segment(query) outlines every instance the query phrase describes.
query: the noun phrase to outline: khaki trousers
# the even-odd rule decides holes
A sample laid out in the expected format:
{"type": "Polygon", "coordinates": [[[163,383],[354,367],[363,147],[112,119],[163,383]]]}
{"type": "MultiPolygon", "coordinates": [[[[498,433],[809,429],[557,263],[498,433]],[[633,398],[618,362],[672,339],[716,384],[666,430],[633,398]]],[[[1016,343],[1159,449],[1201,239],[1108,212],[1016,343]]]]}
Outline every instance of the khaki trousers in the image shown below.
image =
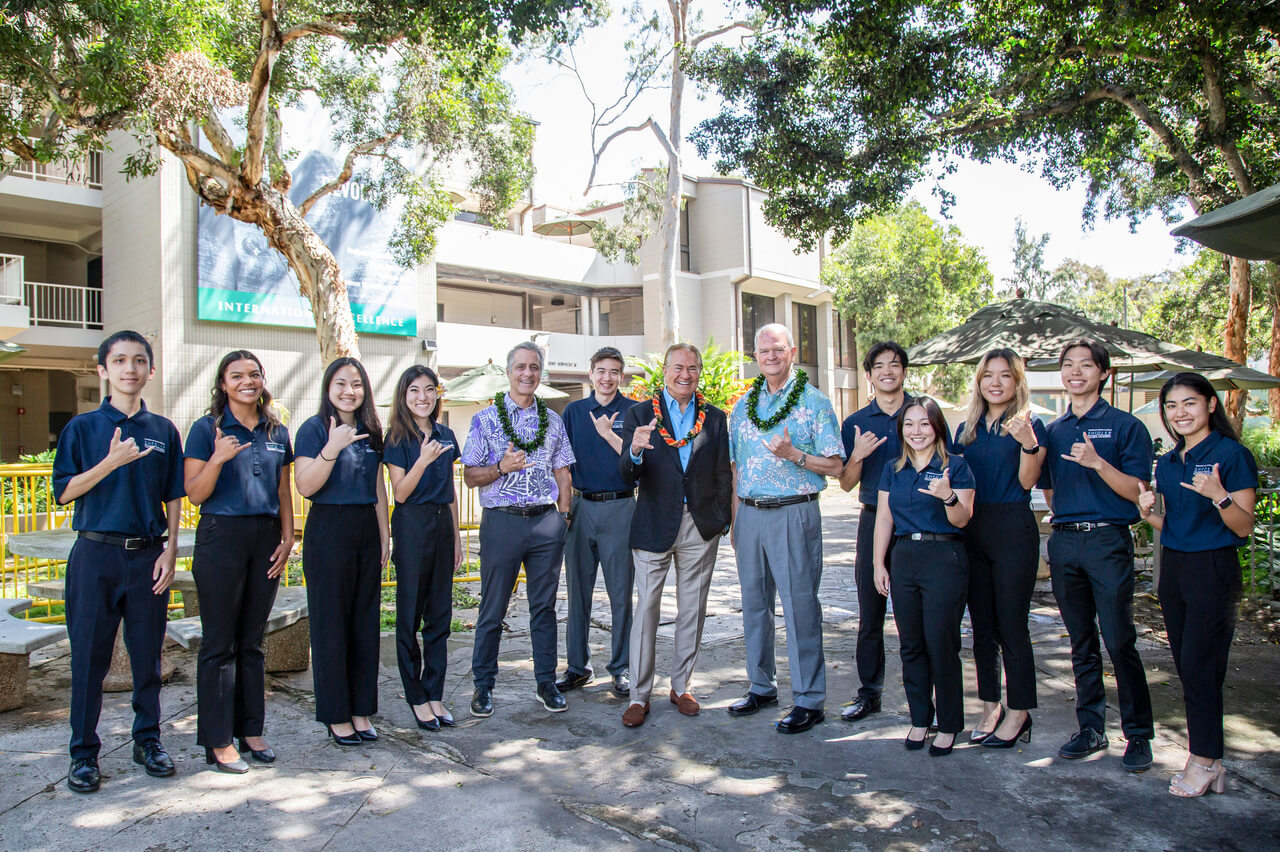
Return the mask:
{"type": "Polygon", "coordinates": [[[630,697],[632,703],[644,703],[650,700],[654,679],[657,630],[661,614],[661,599],[666,578],[673,561],[675,565],[677,611],[670,687],[679,695],[691,691],[690,684],[699,649],[705,618],[706,605],[720,536],[714,536],[709,542],[703,539],[686,507],[683,513],[680,529],[672,548],[662,553],[633,549],[636,595],[630,645],[632,687],[630,697]]]}

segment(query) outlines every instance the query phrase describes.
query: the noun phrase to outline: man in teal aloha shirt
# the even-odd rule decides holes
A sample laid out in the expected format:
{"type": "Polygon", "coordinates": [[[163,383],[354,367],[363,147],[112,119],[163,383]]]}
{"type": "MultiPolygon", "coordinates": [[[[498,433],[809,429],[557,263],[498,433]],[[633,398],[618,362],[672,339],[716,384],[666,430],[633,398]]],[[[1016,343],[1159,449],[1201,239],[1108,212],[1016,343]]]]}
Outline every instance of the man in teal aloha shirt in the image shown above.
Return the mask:
{"type": "Polygon", "coordinates": [[[822,721],[826,690],[822,635],[822,612],[817,593],[822,573],[822,535],[818,496],[826,485],[826,476],[838,476],[843,468],[844,452],[839,423],[830,400],[809,382],[803,370],[792,371],[796,350],[790,331],[782,324],[769,324],[757,330],[754,355],[762,373],[734,409],[729,420],[730,457],[734,467],[735,491],[733,532],[742,596],[749,693],[727,709],[732,716],[749,715],[778,702],[775,651],[775,599],[781,597],[786,627],[794,706],[775,726],[780,733],[799,733],[822,721]]]}

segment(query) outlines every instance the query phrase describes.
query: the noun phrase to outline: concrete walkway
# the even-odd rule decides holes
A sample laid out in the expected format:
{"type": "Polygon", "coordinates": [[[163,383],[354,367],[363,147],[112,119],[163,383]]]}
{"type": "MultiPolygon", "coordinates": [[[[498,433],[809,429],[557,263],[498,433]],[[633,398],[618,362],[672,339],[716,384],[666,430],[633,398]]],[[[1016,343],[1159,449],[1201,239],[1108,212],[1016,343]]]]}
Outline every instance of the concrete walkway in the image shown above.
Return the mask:
{"type": "MultiPolygon", "coordinates": [[[[1167,650],[1149,631],[1139,640],[1157,711],[1156,765],[1141,776],[1122,772],[1118,717],[1111,713],[1112,749],[1081,762],[1061,761],[1055,751],[1076,729],[1068,647],[1046,582],[1038,592],[1032,622],[1041,680],[1031,745],[1000,753],[964,745],[944,759],[901,748],[908,722],[891,622],[885,710],[857,724],[842,723],[837,712],[857,687],[852,658],[857,619],[852,560],[858,509],[847,496],[829,489],[823,501],[827,564],[823,582],[829,690],[827,722],[802,735],[782,736],[771,728],[789,701],[784,641],[779,617],[779,674],[783,707],[734,720],[723,709],[746,690],[739,604],[732,551],[722,547],[694,690],[704,709],[698,718],[682,717],[665,699],[670,634],[659,640],[659,676],[650,720],[638,730],[621,727],[624,702],[609,693],[607,677],[569,695],[569,712],[549,715],[535,699],[522,599],[512,610],[491,719],[470,719],[469,636],[453,637],[446,697],[461,727],[436,734],[419,733],[401,694],[390,637],[384,637],[378,742],[351,750],[332,745],[314,720],[310,673],[269,680],[268,735],[281,760],[242,777],[206,771],[195,738],[194,656],[171,648],[178,672],[163,692],[164,740],[179,769],[173,779],[151,779],[130,761],[128,695],[108,696],[99,730],[104,742],[102,792],[83,797],[65,790],[68,674],[65,643],[38,654],[28,707],[0,715],[0,849],[234,850],[259,848],[413,850],[633,848],[718,849],[1246,849],[1280,848],[1280,713],[1275,702],[1280,665],[1275,646],[1243,644],[1234,649],[1228,687],[1228,794],[1184,802],[1165,792],[1170,778],[1186,759],[1181,694],[1167,650]]],[[[978,714],[971,662],[966,655],[968,721],[978,714]]],[[[591,639],[601,667],[608,634],[596,629],[591,639]]],[[[601,586],[596,616],[608,619],[601,586]]]]}

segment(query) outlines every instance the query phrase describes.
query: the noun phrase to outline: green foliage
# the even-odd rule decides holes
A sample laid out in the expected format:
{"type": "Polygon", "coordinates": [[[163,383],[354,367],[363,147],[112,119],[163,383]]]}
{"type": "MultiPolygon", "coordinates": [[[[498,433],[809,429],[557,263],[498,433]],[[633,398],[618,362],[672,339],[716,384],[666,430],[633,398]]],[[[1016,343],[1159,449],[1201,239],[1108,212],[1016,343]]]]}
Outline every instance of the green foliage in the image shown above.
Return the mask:
{"type": "MultiPolygon", "coordinates": [[[[1148,333],[1188,348],[1221,353],[1228,307],[1228,272],[1223,255],[1204,249],[1198,253],[1194,262],[1170,274],[1152,294],[1140,317],[1141,328],[1148,333]]],[[[1270,316],[1273,309],[1269,299],[1266,265],[1257,263],[1251,265],[1251,309],[1246,331],[1246,348],[1250,357],[1265,356],[1270,346],[1270,316]]]]}
{"type": "Polygon", "coordinates": [[[1257,463],[1261,467],[1268,467],[1275,468],[1280,467],[1280,424],[1273,424],[1266,428],[1256,426],[1243,429],[1242,442],[1253,454],[1257,463]]]}
{"type": "Polygon", "coordinates": [[[1084,178],[1089,194],[1084,216],[1140,218],[1152,212],[1179,217],[1186,198],[1207,210],[1251,192],[1241,174],[1259,188],[1280,180],[1280,112],[1277,108],[1280,6],[1268,0],[1173,1],[1162,3],[1122,3],[1094,0],[1046,4],[1037,0],[881,0],[851,5],[837,0],[755,0],[773,27],[739,49],[713,48],[691,64],[691,73],[718,86],[726,102],[719,115],[696,128],[692,139],[702,155],[717,153],[721,171],[743,171],[771,194],[766,213],[788,234],[812,242],[831,231],[841,241],[861,218],[890,209],[921,179],[943,180],[957,157],[1026,161],[1057,187],[1084,178]]]}
{"type": "Polygon", "coordinates": [[[1255,508],[1255,524],[1252,541],[1238,551],[1245,594],[1253,595],[1267,595],[1275,597],[1280,590],[1280,543],[1277,539],[1277,530],[1280,526],[1280,494],[1272,492],[1259,495],[1255,508]]]}
{"type": "Polygon", "coordinates": [[[647,168],[641,170],[634,179],[625,184],[620,219],[615,224],[600,218],[592,233],[592,241],[596,250],[612,263],[621,258],[631,265],[638,265],[640,247],[654,232],[662,218],[667,188],[666,170],[657,168],[647,168]]]}
{"type": "MultiPolygon", "coordinates": [[[[711,338],[704,347],[700,347],[703,363],[698,389],[711,404],[727,412],[746,391],[747,383],[741,378],[746,359],[742,353],[734,350],[721,350],[711,338]]],[[[628,362],[642,370],[627,389],[625,394],[634,399],[649,399],[661,393],[664,386],[663,353],[650,353],[642,358],[631,357],[628,362]]]]}

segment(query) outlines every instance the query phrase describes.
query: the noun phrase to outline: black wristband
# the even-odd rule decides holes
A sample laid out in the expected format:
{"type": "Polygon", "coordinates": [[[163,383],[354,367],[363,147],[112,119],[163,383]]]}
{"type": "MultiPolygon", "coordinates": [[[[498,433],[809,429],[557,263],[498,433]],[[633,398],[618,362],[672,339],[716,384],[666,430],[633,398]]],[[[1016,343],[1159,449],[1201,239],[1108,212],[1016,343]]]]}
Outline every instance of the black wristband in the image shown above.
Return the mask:
{"type": "Polygon", "coordinates": [[[1029,455],[1033,455],[1037,453],[1042,446],[1038,444],[1034,447],[1029,449],[1025,447],[1020,447],[1022,453],[1029,455]]]}
{"type": "Polygon", "coordinates": [[[950,498],[943,500],[943,505],[947,507],[951,507],[956,506],[959,501],[958,493],[953,489],[953,492],[950,498]]]}
{"type": "Polygon", "coordinates": [[[318,455],[320,459],[324,460],[324,461],[332,463],[337,461],[337,457],[330,459],[324,456],[322,450],[318,455]]]}

